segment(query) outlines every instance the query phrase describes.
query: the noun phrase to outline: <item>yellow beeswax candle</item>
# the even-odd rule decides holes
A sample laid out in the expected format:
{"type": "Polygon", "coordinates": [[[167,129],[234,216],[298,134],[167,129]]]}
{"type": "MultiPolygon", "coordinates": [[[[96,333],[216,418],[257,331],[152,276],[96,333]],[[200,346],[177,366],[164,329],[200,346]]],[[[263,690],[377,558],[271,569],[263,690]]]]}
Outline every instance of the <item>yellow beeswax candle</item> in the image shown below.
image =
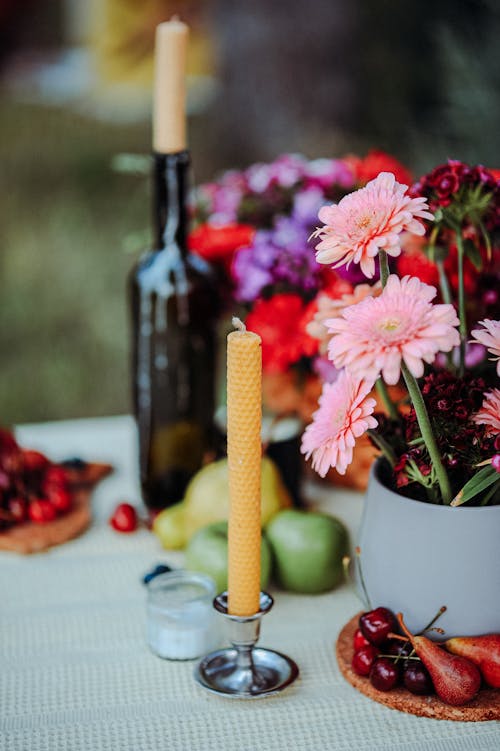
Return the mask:
{"type": "Polygon", "coordinates": [[[238,329],[229,334],[227,340],[227,434],[230,506],[228,536],[228,610],[230,614],[242,616],[251,615],[259,611],[260,593],[261,502],[261,471],[262,365],[261,339],[257,334],[248,331],[239,319],[233,317],[233,325],[238,329]]]}
{"type": "Polygon", "coordinates": [[[155,63],[153,113],[153,147],[155,152],[168,154],[183,151],[186,147],[186,125],[185,104],[187,43],[189,31],[188,26],[175,17],[170,21],[159,24],[156,29],[155,54],[155,63]]]}

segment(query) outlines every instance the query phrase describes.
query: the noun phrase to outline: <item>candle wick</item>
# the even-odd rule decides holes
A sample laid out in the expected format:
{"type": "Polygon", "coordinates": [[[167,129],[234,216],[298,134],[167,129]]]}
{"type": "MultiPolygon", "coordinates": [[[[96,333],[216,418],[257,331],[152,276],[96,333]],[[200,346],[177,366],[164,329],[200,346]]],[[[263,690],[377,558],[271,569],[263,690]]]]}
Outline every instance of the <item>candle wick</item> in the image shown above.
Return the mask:
{"type": "Polygon", "coordinates": [[[232,325],[238,330],[242,332],[246,332],[246,325],[237,317],[233,316],[232,319],[232,325]]]}
{"type": "Polygon", "coordinates": [[[170,22],[180,22],[180,18],[178,14],[171,15],[170,22]]]}

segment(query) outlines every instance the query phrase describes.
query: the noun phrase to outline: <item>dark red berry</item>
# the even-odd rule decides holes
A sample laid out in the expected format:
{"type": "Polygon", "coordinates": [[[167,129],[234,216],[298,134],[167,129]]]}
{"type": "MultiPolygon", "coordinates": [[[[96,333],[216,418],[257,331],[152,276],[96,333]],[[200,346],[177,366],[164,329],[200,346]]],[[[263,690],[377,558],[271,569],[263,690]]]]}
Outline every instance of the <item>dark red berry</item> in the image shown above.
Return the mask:
{"type": "Polygon", "coordinates": [[[355,651],[351,663],[354,671],[359,675],[364,676],[368,675],[374,662],[378,655],[378,650],[372,644],[368,644],[355,651]]]}
{"type": "Polygon", "coordinates": [[[0,469],[0,489],[5,490],[9,489],[9,488],[11,484],[11,479],[8,474],[8,473],[0,469]]]}
{"type": "Polygon", "coordinates": [[[41,472],[49,465],[49,461],[45,455],[40,452],[32,450],[23,450],[22,452],[24,468],[26,472],[41,472]]]}
{"type": "Polygon", "coordinates": [[[66,512],[71,508],[72,502],[72,497],[70,492],[63,487],[54,486],[50,486],[48,490],[48,499],[58,512],[66,512]]]}
{"type": "Polygon", "coordinates": [[[48,488],[51,486],[67,487],[67,473],[63,468],[53,465],[48,467],[45,473],[44,480],[44,487],[48,488]]]}
{"type": "Polygon", "coordinates": [[[353,641],[354,650],[356,651],[369,644],[370,643],[365,637],[362,633],[360,629],[357,629],[354,634],[353,641]]]}
{"type": "Polygon", "coordinates": [[[403,677],[403,682],[405,686],[411,693],[419,695],[427,695],[434,692],[434,687],[430,676],[423,663],[415,660],[408,660],[408,664],[404,670],[403,677]]]}
{"type": "Polygon", "coordinates": [[[378,646],[389,636],[387,635],[398,628],[394,614],[388,609],[384,607],[379,607],[361,615],[359,621],[359,627],[364,636],[369,642],[378,646]]]}
{"type": "Polygon", "coordinates": [[[40,499],[36,499],[30,502],[28,510],[29,516],[33,522],[41,524],[51,521],[56,518],[56,509],[47,499],[41,498],[40,499]]]}
{"type": "Polygon", "coordinates": [[[22,523],[28,519],[28,505],[25,499],[18,497],[13,497],[8,502],[8,509],[12,516],[14,521],[18,523],[22,523]]]}
{"type": "Polygon", "coordinates": [[[133,532],[137,527],[138,520],[137,517],[137,513],[135,507],[127,503],[123,503],[118,505],[109,521],[110,524],[115,530],[126,533],[133,532]]]}
{"type": "Polygon", "coordinates": [[[379,657],[374,661],[370,671],[370,681],[377,690],[384,691],[390,690],[398,683],[400,672],[392,659],[385,657],[379,657]]]}

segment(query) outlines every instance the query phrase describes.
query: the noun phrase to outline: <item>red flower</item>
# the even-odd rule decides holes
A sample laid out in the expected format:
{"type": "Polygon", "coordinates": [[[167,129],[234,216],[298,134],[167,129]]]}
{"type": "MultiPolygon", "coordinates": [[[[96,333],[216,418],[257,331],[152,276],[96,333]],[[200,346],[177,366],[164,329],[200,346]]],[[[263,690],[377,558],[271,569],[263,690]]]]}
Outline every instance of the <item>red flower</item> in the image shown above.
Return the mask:
{"type": "Polygon", "coordinates": [[[253,239],[255,232],[255,228],[244,224],[232,224],[217,226],[205,223],[193,230],[190,234],[188,240],[188,245],[191,251],[199,255],[207,261],[216,261],[225,259],[232,255],[235,250],[250,245],[253,239]]]}
{"type": "Polygon", "coordinates": [[[423,247],[425,243],[424,238],[410,235],[408,235],[403,246],[403,253],[396,260],[396,266],[398,274],[401,277],[408,275],[417,277],[423,282],[433,286],[438,287],[439,283],[439,275],[437,267],[426,255],[423,251],[423,247]]]}
{"type": "Polygon", "coordinates": [[[354,172],[357,184],[364,185],[371,180],[376,178],[380,172],[390,172],[394,174],[397,182],[407,185],[411,185],[413,178],[408,169],[392,156],[380,150],[373,149],[368,152],[367,157],[361,158],[355,155],[348,155],[344,160],[351,168],[354,172]]]}
{"type": "Polygon", "coordinates": [[[277,373],[284,372],[303,357],[312,357],[318,352],[318,342],[306,333],[303,318],[307,307],[300,295],[289,293],[275,295],[269,299],[259,299],[246,319],[247,328],[259,334],[262,339],[262,354],[264,371],[277,373]]]}

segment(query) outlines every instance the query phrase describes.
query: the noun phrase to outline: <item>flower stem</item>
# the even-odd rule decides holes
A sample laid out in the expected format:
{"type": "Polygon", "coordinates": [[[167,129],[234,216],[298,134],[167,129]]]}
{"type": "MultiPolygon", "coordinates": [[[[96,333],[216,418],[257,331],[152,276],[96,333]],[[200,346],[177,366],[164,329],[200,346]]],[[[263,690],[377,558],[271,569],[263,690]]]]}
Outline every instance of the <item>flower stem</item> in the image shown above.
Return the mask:
{"type": "Polygon", "coordinates": [[[409,370],[405,363],[402,363],[402,371],[404,378],[416,415],[420,430],[426,446],[435,471],[444,504],[449,505],[452,499],[452,493],[447,473],[442,462],[437,444],[434,436],[429,417],[420,389],[416,380],[409,370]]]}
{"type": "MultiPolygon", "coordinates": [[[[449,304],[453,304],[448,278],[444,269],[444,264],[442,260],[437,260],[436,265],[438,270],[441,295],[444,303],[449,304]]],[[[454,371],[453,358],[453,350],[446,354],[449,371],[454,371]]]]}
{"type": "Polygon", "coordinates": [[[440,286],[441,293],[443,302],[448,304],[452,304],[452,300],[450,288],[447,276],[444,270],[444,265],[442,260],[436,261],[436,265],[438,269],[440,286]]]}
{"type": "Polygon", "coordinates": [[[386,285],[389,275],[389,267],[387,254],[384,250],[379,250],[379,262],[380,278],[383,289],[386,285]]]}
{"type": "Polygon", "coordinates": [[[389,415],[392,420],[398,420],[399,418],[398,412],[396,406],[391,398],[389,394],[385,383],[382,378],[378,378],[376,382],[376,387],[381,400],[389,415]]]}
{"type": "Polygon", "coordinates": [[[459,325],[460,339],[460,352],[459,375],[463,377],[465,369],[465,351],[467,335],[467,329],[465,305],[464,276],[463,270],[464,258],[464,248],[462,235],[460,227],[455,231],[457,244],[458,258],[458,299],[460,326],[459,325]]]}
{"type": "Polygon", "coordinates": [[[391,446],[382,436],[377,433],[372,429],[368,429],[367,432],[375,445],[380,449],[385,457],[393,468],[396,463],[396,456],[391,446]]]}

